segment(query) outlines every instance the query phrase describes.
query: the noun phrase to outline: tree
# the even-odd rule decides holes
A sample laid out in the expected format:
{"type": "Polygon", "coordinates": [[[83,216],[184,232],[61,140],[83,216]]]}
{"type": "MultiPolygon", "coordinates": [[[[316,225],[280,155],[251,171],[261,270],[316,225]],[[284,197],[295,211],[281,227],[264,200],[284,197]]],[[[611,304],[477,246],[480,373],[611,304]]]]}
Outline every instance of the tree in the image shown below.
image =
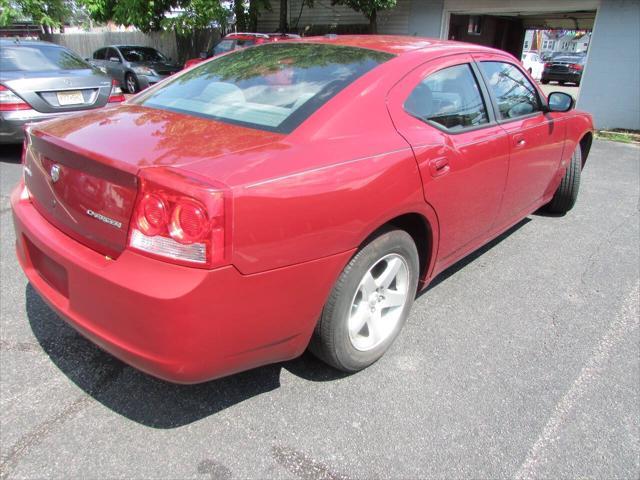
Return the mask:
{"type": "Polygon", "coordinates": [[[269,0],[249,0],[248,23],[249,31],[256,32],[258,27],[258,20],[261,10],[273,11],[269,0]]]}
{"type": "Polygon", "coordinates": [[[187,3],[180,0],[156,0],[152,1],[142,0],[77,0],[84,5],[93,19],[99,22],[103,22],[112,21],[118,24],[128,26],[134,26],[144,32],[161,30],[167,12],[182,6],[187,3]]]}
{"type": "Polygon", "coordinates": [[[18,20],[24,19],[25,20],[29,19],[34,23],[40,25],[45,33],[51,33],[53,28],[58,28],[63,27],[65,20],[72,14],[72,2],[61,0],[0,0],[0,25],[8,25],[18,20]]]}
{"type": "Polygon", "coordinates": [[[279,23],[279,27],[278,31],[282,33],[286,33],[288,31],[287,16],[288,4],[288,0],[280,0],[279,23]]]}
{"type": "Polygon", "coordinates": [[[377,15],[378,11],[392,8],[396,6],[397,0],[332,0],[332,5],[344,5],[366,16],[369,21],[370,33],[374,34],[377,33],[377,15]]]}

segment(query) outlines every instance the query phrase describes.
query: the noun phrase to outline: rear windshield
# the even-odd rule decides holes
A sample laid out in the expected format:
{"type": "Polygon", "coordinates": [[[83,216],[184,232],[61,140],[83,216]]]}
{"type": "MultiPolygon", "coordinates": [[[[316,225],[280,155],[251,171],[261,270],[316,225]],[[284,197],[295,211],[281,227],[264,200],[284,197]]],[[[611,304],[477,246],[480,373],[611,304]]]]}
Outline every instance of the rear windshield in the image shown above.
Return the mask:
{"type": "Polygon", "coordinates": [[[289,133],[337,93],[365,73],[391,58],[391,54],[365,49],[333,45],[273,43],[237,51],[213,60],[193,69],[139,98],[138,103],[146,106],[199,116],[274,132],[289,133]]]}
{"type": "Polygon", "coordinates": [[[70,51],[60,47],[44,45],[23,45],[17,46],[0,47],[0,71],[46,71],[65,70],[88,69],[92,68],[89,64],[70,51]]]}
{"type": "Polygon", "coordinates": [[[161,61],[166,61],[167,59],[161,53],[154,49],[149,47],[138,47],[122,46],[118,47],[122,55],[126,61],[131,62],[161,61]]]}

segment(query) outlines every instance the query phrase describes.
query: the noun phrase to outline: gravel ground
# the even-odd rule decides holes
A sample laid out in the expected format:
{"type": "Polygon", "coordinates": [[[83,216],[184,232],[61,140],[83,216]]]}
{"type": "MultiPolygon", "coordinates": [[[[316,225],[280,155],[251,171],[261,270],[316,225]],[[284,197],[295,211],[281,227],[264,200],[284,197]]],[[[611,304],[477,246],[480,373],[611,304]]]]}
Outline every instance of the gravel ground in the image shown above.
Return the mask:
{"type": "Polygon", "coordinates": [[[1,227],[0,436],[0,478],[172,478],[219,479],[266,478],[286,479],[427,478],[640,478],[640,433],[639,232],[640,148],[597,140],[587,163],[577,207],[565,217],[531,215],[504,235],[441,275],[418,299],[404,331],[390,352],[379,363],[356,375],[342,376],[307,355],[293,361],[265,367],[198,386],[176,386],[148,377],[100,351],[63,323],[29,286],[15,260],[8,195],[20,175],[19,150],[0,146],[1,227]]]}

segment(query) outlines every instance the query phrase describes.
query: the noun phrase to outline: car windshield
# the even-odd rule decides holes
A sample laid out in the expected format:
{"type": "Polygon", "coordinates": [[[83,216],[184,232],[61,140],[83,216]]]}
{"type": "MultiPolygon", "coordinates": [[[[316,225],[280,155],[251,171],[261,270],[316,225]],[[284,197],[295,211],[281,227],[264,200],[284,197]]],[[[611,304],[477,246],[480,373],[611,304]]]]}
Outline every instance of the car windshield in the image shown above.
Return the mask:
{"type": "Polygon", "coordinates": [[[213,55],[217,55],[231,51],[237,48],[242,48],[251,46],[255,44],[255,41],[247,39],[246,40],[238,39],[224,39],[215,46],[213,50],[213,55]]]}
{"type": "Polygon", "coordinates": [[[155,61],[162,62],[167,61],[166,57],[156,50],[152,48],[148,47],[135,47],[121,46],[123,47],[118,47],[122,55],[126,61],[131,62],[140,62],[155,61]]]}
{"type": "Polygon", "coordinates": [[[331,98],[357,78],[394,56],[390,54],[367,49],[332,45],[314,44],[294,44],[272,43],[231,53],[190,70],[138,99],[137,103],[147,106],[184,113],[275,132],[289,133],[331,98]]]}
{"type": "Polygon", "coordinates": [[[70,51],[60,47],[45,45],[23,45],[9,46],[0,48],[0,71],[50,71],[65,70],[92,69],[90,65],[70,51]]]}

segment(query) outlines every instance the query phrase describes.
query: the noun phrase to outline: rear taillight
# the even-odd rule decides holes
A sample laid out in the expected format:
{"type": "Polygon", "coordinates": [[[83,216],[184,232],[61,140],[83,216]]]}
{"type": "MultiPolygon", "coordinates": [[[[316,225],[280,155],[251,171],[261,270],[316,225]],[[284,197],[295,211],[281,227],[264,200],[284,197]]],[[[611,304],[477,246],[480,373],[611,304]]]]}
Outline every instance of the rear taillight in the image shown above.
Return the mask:
{"type": "Polygon", "coordinates": [[[117,80],[113,79],[109,98],[108,99],[108,103],[114,103],[126,101],[124,95],[117,80]]]}
{"type": "Polygon", "coordinates": [[[198,179],[186,176],[175,170],[162,168],[152,168],[141,171],[138,198],[131,222],[129,244],[131,248],[151,256],[164,259],[178,264],[211,268],[226,263],[227,228],[225,223],[228,217],[228,192],[223,186],[213,186],[198,179]]]}
{"type": "Polygon", "coordinates": [[[581,71],[583,68],[584,67],[580,64],[572,64],[568,66],[572,69],[581,71]]]}
{"type": "Polygon", "coordinates": [[[545,63],[544,64],[544,68],[547,69],[551,67],[551,63],[547,62],[545,63]]]}
{"type": "Polygon", "coordinates": [[[0,84],[0,111],[9,111],[28,110],[32,108],[30,105],[12,91],[6,87],[0,84]]]}

